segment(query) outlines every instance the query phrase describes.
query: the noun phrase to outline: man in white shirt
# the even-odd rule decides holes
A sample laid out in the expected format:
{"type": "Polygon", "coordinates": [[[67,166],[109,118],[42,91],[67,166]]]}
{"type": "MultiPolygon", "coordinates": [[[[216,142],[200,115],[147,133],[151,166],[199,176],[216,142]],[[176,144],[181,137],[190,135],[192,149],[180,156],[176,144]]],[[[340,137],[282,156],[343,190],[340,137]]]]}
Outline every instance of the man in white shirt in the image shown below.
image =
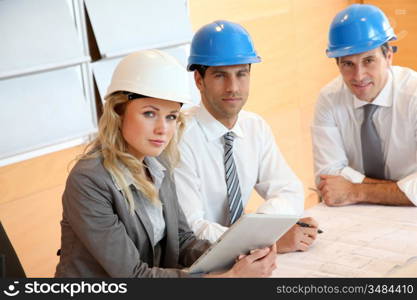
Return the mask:
{"type": "MultiPolygon", "coordinates": [[[[302,184],[289,167],[280,153],[270,128],[261,117],[253,113],[240,111],[248,98],[251,63],[260,62],[247,31],[238,24],[226,21],[216,21],[202,27],[195,35],[192,41],[188,67],[188,71],[194,71],[195,82],[200,91],[202,103],[188,123],[180,144],[181,162],[175,173],[176,187],[179,200],[191,227],[199,238],[203,238],[214,242],[241,216],[254,188],[266,201],[257,211],[261,213],[290,214],[302,215],[304,205],[304,197],[302,184]]],[[[300,250],[305,252],[317,236],[317,222],[311,218],[303,218],[304,226],[294,225],[277,243],[277,251],[281,253],[300,250]]]]}
{"type": "Polygon", "coordinates": [[[360,203],[368,203],[390,205],[417,205],[417,73],[409,69],[391,65],[395,47],[390,46],[387,42],[397,39],[394,32],[383,12],[377,6],[357,4],[350,6],[335,16],[330,28],[327,55],[336,59],[340,75],[321,90],[317,104],[312,129],[316,182],[325,204],[332,206],[339,206],[360,203]]]}

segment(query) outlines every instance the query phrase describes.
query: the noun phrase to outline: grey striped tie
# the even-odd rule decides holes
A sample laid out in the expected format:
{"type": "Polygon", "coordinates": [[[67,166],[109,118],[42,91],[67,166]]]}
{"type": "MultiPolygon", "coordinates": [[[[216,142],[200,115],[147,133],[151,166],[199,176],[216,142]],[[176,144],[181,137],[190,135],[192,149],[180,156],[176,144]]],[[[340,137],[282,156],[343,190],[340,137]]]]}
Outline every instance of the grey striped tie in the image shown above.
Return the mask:
{"type": "Polygon", "coordinates": [[[225,171],[226,182],[227,188],[227,192],[229,204],[230,220],[230,225],[234,223],[243,213],[243,207],[241,197],[241,193],[238,176],[235,163],[233,157],[233,146],[234,136],[232,132],[228,132],[223,136],[225,143],[224,147],[225,153],[224,157],[225,171]]]}
{"type": "Polygon", "coordinates": [[[361,128],[361,133],[362,155],[363,162],[364,172],[367,177],[378,179],[385,179],[384,170],[385,165],[384,160],[381,141],[374,124],[372,118],[378,106],[373,104],[368,104],[364,106],[364,119],[361,128]]]}

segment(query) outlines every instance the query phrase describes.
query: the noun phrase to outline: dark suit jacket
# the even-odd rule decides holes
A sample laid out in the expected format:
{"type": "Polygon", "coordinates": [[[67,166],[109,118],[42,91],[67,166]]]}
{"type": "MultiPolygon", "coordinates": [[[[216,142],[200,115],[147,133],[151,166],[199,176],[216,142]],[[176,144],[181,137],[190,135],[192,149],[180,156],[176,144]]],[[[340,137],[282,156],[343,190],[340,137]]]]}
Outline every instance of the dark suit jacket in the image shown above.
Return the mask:
{"type": "Polygon", "coordinates": [[[209,241],[197,240],[187,223],[184,215],[177,201],[175,186],[167,170],[158,193],[163,205],[163,213],[166,225],[166,236],[160,243],[161,247],[161,254],[160,265],[155,259],[152,225],[142,203],[148,200],[131,184],[131,188],[135,199],[135,214],[131,214],[126,200],[103,165],[101,157],[96,159],[80,160],[75,166],[68,177],[63,197],[63,218],[61,222],[61,248],[60,261],[56,269],[55,277],[186,277],[191,275],[179,269],[191,265],[210,245],[209,241]]]}
{"type": "Polygon", "coordinates": [[[22,266],[16,253],[0,220],[0,278],[25,278],[26,276],[22,266]]]}

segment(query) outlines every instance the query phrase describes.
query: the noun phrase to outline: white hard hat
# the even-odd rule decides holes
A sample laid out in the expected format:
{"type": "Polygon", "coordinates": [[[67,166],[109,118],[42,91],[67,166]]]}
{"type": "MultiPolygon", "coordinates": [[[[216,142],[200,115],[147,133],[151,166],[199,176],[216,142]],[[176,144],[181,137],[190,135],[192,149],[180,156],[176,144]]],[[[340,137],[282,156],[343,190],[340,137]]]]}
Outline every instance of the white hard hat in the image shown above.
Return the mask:
{"type": "Polygon", "coordinates": [[[111,82],[106,94],[105,99],[115,92],[120,91],[124,91],[138,94],[150,97],[173,101],[188,104],[192,104],[188,82],[188,74],[186,70],[176,59],[164,52],[157,50],[145,50],[132,53],[121,60],[114,71],[111,82]]]}

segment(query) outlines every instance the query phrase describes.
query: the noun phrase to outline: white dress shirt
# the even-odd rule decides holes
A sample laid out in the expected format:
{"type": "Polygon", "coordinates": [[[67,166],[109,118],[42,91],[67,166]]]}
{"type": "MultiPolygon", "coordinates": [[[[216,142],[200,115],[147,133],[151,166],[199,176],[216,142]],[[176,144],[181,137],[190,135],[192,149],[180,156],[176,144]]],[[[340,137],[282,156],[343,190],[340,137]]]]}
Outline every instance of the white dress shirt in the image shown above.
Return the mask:
{"type": "Polygon", "coordinates": [[[246,205],[254,188],[263,199],[267,200],[257,209],[259,213],[290,214],[301,215],[303,211],[304,193],[302,184],[286,163],[276,144],[271,129],[261,117],[253,113],[241,111],[234,127],[230,130],[214,118],[202,104],[188,124],[180,144],[181,162],[174,172],[178,199],[189,223],[197,236],[202,239],[207,239],[214,243],[227,229],[229,209],[224,164],[224,146],[223,135],[229,131],[233,132],[236,137],[233,144],[233,153],[241,188],[243,208],[246,205]]]}
{"type": "MultiPolygon", "coordinates": [[[[354,183],[361,183],[365,178],[362,160],[361,139],[361,127],[364,117],[363,106],[370,103],[358,99],[352,94],[344,82],[343,77],[339,76],[321,90],[316,107],[312,131],[316,183],[319,183],[319,174],[326,174],[341,175],[354,183]]],[[[417,206],[417,73],[407,68],[395,66],[390,69],[387,82],[383,89],[372,103],[379,106],[372,118],[381,140],[385,163],[385,177],[396,182],[399,187],[413,203],[417,206]]]]}

